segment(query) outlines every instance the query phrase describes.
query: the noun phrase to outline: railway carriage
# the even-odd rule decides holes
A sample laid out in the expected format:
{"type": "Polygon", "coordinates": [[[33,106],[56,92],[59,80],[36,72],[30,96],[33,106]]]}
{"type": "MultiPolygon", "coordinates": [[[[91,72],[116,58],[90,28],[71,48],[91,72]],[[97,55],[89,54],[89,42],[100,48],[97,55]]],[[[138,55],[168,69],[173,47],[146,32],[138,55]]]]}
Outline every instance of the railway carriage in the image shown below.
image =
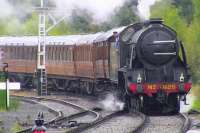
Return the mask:
{"type": "MultiPolygon", "coordinates": [[[[57,91],[61,90],[65,90],[79,92],[85,92],[91,94],[95,92],[102,91],[106,88],[110,88],[111,84],[110,79],[112,78],[116,82],[117,60],[115,59],[115,65],[112,59],[109,58],[111,54],[111,58],[115,58],[116,51],[115,46],[115,39],[113,35],[114,30],[115,31],[121,32],[125,27],[114,29],[107,32],[102,32],[94,34],[84,35],[55,36],[48,36],[46,39],[47,42],[46,47],[46,69],[48,77],[48,89],[57,91]]],[[[37,48],[38,38],[35,36],[26,36],[24,37],[0,37],[0,46],[1,50],[4,54],[2,62],[7,62],[9,65],[9,73],[11,81],[17,81],[21,82],[21,88],[33,88],[33,83],[36,75],[37,55],[37,48]]]]}
{"type": "MultiPolygon", "coordinates": [[[[127,110],[134,108],[146,113],[150,110],[155,110],[159,112],[171,112],[175,113],[179,112],[180,106],[180,100],[186,100],[185,97],[191,88],[191,78],[186,58],[186,54],[182,43],[177,37],[176,32],[169,27],[163,24],[161,19],[149,20],[151,21],[142,22],[110,30],[110,31],[93,34],[83,35],[57,36],[48,36],[46,39],[46,69],[48,77],[48,90],[53,90],[57,91],[62,90],[72,91],[80,93],[85,92],[88,94],[97,93],[101,91],[110,90],[114,88],[119,92],[120,96],[125,103],[124,109],[127,110]]],[[[36,70],[37,60],[36,62],[38,38],[33,36],[27,37],[0,37],[0,46],[1,50],[4,54],[2,61],[9,63],[10,80],[21,82],[23,88],[33,87],[33,81],[36,70]]]]}

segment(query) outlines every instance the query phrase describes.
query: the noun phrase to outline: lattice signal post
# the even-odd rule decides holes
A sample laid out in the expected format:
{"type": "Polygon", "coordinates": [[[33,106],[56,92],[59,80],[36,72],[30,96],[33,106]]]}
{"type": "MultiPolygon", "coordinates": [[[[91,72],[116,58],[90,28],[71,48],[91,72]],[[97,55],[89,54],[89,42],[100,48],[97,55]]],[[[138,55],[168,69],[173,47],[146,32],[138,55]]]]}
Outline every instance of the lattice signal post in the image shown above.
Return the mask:
{"type": "Polygon", "coordinates": [[[57,21],[56,18],[52,17],[54,16],[49,13],[53,10],[48,7],[46,7],[46,0],[41,0],[40,3],[40,7],[36,9],[39,13],[39,17],[38,34],[38,44],[37,61],[37,70],[38,88],[37,86],[38,91],[38,95],[47,95],[47,79],[46,62],[46,58],[45,60],[46,54],[46,37],[47,33],[57,25],[63,20],[64,20],[66,16],[64,16],[57,21]],[[54,24],[47,29],[46,28],[46,16],[47,14],[52,21],[53,23],[54,24]]]}
{"type": "Polygon", "coordinates": [[[38,91],[38,95],[47,95],[47,77],[46,68],[45,55],[46,55],[45,51],[46,47],[45,48],[46,42],[46,12],[48,11],[46,7],[45,6],[44,0],[41,0],[39,11],[39,16],[38,35],[38,44],[37,61],[37,73],[38,85],[37,87],[38,91]]]}

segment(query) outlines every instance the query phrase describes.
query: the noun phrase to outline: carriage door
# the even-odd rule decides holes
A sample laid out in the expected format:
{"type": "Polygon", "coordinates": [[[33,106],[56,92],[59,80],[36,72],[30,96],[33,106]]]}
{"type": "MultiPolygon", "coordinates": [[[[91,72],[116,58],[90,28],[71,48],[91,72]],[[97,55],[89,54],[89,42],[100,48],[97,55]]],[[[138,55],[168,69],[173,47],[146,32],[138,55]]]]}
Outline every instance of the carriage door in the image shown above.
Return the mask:
{"type": "Polygon", "coordinates": [[[119,65],[119,50],[117,46],[116,47],[116,42],[111,42],[110,49],[110,79],[112,80],[116,80],[117,82],[117,77],[119,65]]]}

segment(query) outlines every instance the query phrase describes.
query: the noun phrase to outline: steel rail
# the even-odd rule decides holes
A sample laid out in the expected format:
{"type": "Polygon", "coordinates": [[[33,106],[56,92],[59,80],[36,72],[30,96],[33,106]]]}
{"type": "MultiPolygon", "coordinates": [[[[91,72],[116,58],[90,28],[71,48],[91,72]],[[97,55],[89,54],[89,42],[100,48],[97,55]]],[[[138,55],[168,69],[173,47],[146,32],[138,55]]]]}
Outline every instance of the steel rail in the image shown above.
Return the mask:
{"type": "MultiPolygon", "coordinates": [[[[73,107],[72,108],[80,110],[80,112],[72,114],[68,116],[63,116],[63,115],[62,111],[57,111],[58,117],[57,117],[50,121],[45,123],[44,125],[47,127],[51,127],[55,125],[57,123],[61,123],[65,121],[70,121],[76,118],[80,118],[81,117],[89,114],[95,116],[95,118],[91,121],[93,122],[97,121],[100,117],[99,113],[98,113],[94,111],[80,106],[76,104],[71,103],[63,100],[55,99],[53,97],[53,99],[41,97],[33,97],[17,96],[13,96],[11,97],[17,98],[24,99],[22,100],[32,101],[32,102],[41,104],[43,106],[49,107],[47,108],[51,110],[54,112],[56,112],[55,110],[48,106],[40,103],[40,101],[50,101],[58,103],[69,106],[73,107]]],[[[31,128],[30,128],[23,130],[16,133],[29,133],[31,132],[31,128]]],[[[79,123],[81,124],[75,128],[72,129],[75,130],[81,127],[79,127],[79,126],[86,125],[90,125],[90,123],[79,123]]],[[[73,130],[68,130],[71,131],[73,130]]]]}
{"type": "Polygon", "coordinates": [[[189,130],[191,123],[191,122],[189,118],[186,114],[182,113],[179,113],[180,117],[182,117],[182,118],[184,122],[180,130],[180,133],[185,133],[189,130]]]}
{"type": "Polygon", "coordinates": [[[147,119],[146,115],[140,112],[136,111],[134,113],[138,114],[141,118],[142,119],[140,123],[132,132],[132,133],[136,133],[136,132],[140,131],[145,124],[147,120],[147,119]]]}

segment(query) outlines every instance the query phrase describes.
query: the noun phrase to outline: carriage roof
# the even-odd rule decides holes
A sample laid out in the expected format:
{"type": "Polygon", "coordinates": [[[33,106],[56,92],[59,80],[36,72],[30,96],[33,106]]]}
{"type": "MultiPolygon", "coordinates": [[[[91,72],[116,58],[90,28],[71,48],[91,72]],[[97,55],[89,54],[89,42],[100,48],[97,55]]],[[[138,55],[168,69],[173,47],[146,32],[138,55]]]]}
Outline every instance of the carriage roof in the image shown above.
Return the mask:
{"type": "MultiPolygon", "coordinates": [[[[123,27],[115,28],[106,32],[100,32],[93,34],[79,35],[75,35],[57,36],[46,36],[46,44],[49,45],[76,45],[91,44],[94,42],[99,42],[106,41],[111,37],[113,36],[113,32],[115,31],[119,33],[123,31],[126,27],[124,25],[123,27]]],[[[5,37],[0,37],[0,45],[15,45],[24,46],[22,45],[29,46],[34,46],[38,44],[38,36],[23,36],[19,37],[9,36],[10,37],[3,36],[5,37]]]]}

